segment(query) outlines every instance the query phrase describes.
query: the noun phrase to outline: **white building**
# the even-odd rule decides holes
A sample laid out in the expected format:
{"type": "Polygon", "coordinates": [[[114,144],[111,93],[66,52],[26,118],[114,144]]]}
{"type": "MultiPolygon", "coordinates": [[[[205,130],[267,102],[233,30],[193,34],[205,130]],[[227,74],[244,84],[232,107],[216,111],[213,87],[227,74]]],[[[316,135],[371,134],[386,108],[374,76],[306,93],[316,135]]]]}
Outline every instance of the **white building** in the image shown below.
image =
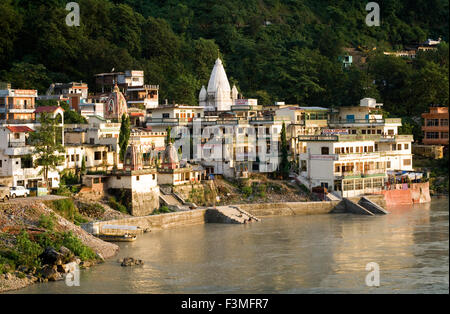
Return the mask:
{"type": "Polygon", "coordinates": [[[328,122],[328,128],[323,128],[320,135],[304,135],[298,136],[298,141],[305,143],[299,156],[300,166],[300,174],[299,179],[310,189],[317,187],[327,188],[329,192],[342,197],[349,197],[378,191],[384,188],[387,177],[389,171],[412,171],[412,161],[411,144],[413,140],[413,135],[398,135],[398,128],[401,124],[401,119],[384,118],[379,109],[383,104],[377,104],[374,99],[368,98],[361,100],[360,106],[348,107],[342,107],[332,113],[332,117],[328,122]]]}
{"type": "Polygon", "coordinates": [[[219,57],[216,61],[211,74],[207,89],[203,85],[199,94],[199,105],[204,108],[205,111],[229,111],[234,102],[238,97],[238,91],[235,85],[231,90],[226,73],[221,60],[219,57]]]}
{"type": "MultiPolygon", "coordinates": [[[[33,146],[29,145],[28,138],[30,132],[34,132],[34,130],[27,126],[10,125],[6,126],[0,127],[0,138],[4,140],[0,140],[0,177],[10,177],[13,186],[23,186],[29,188],[35,188],[41,186],[44,182],[43,175],[39,173],[43,167],[35,167],[33,154],[34,148],[33,146]]],[[[58,171],[49,171],[48,176],[48,186],[51,188],[57,188],[59,185],[59,175],[58,171]]]]}

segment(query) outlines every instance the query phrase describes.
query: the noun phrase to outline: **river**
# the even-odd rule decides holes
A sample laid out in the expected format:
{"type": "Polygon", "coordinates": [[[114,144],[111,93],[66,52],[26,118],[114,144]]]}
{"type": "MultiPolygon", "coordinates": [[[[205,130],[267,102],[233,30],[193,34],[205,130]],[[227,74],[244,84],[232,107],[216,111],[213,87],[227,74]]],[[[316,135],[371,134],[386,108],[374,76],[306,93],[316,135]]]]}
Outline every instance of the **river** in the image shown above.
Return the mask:
{"type": "Polygon", "coordinates": [[[449,211],[448,198],[434,199],[430,203],[392,209],[390,214],[383,216],[360,216],[348,214],[338,214],[263,218],[261,222],[243,225],[209,224],[157,231],[145,234],[133,243],[121,243],[118,256],[101,265],[81,271],[80,286],[67,286],[64,281],[32,285],[15,293],[449,293],[449,211]],[[380,287],[368,287],[364,281],[367,275],[366,264],[372,262],[379,263],[380,287]],[[144,260],[145,266],[121,267],[117,259],[130,256],[144,260]]]}

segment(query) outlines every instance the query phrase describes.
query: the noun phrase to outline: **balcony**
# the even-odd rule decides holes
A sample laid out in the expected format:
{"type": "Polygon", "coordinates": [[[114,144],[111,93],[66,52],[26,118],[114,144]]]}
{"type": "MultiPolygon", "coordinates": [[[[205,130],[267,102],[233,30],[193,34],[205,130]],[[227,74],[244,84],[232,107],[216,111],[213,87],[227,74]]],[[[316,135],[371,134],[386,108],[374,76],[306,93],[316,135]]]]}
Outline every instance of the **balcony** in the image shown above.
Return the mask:
{"type": "Polygon", "coordinates": [[[386,170],[384,169],[371,169],[373,170],[369,170],[359,171],[360,170],[353,171],[335,172],[334,175],[336,180],[351,178],[377,177],[379,176],[383,177],[386,176],[386,170]]]}
{"type": "Polygon", "coordinates": [[[5,155],[12,156],[20,156],[32,154],[34,150],[34,148],[33,146],[29,146],[23,145],[25,146],[10,147],[6,148],[4,152],[5,155]]]}
{"type": "Polygon", "coordinates": [[[387,124],[395,124],[400,126],[401,124],[401,118],[388,118],[382,119],[371,118],[367,119],[335,119],[331,120],[328,122],[330,126],[337,125],[341,127],[344,126],[350,127],[355,126],[362,126],[366,125],[371,126],[377,125],[381,126],[387,124]]]}

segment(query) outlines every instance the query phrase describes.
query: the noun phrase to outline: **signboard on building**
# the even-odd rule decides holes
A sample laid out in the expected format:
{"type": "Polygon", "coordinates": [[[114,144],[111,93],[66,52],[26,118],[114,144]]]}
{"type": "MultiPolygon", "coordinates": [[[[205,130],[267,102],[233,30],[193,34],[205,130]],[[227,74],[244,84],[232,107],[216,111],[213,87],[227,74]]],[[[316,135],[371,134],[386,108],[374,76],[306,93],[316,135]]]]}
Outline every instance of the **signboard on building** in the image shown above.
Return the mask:
{"type": "Polygon", "coordinates": [[[332,161],[338,160],[338,156],[334,154],[330,155],[324,155],[312,154],[311,156],[310,154],[310,159],[313,160],[334,160],[332,161]]]}
{"type": "Polygon", "coordinates": [[[236,99],[234,105],[239,106],[257,106],[257,99],[236,99]]]}
{"type": "Polygon", "coordinates": [[[347,135],[349,134],[349,130],[347,129],[323,129],[322,132],[323,135],[347,135]]]}

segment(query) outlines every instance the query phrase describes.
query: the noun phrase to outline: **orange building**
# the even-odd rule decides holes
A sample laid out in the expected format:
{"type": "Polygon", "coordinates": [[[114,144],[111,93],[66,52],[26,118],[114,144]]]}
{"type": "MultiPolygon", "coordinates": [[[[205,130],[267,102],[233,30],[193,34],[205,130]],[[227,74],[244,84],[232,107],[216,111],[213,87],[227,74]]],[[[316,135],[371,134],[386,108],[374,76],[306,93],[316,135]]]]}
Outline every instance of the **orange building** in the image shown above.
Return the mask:
{"type": "Polygon", "coordinates": [[[422,126],[422,130],[424,133],[423,144],[430,145],[449,145],[449,118],[448,107],[430,107],[430,112],[421,114],[424,121],[424,125],[422,126]]]}
{"type": "Polygon", "coordinates": [[[35,100],[37,96],[37,90],[13,89],[7,88],[9,89],[0,90],[0,120],[5,120],[8,122],[14,122],[14,121],[26,123],[35,119],[35,100]]]}

